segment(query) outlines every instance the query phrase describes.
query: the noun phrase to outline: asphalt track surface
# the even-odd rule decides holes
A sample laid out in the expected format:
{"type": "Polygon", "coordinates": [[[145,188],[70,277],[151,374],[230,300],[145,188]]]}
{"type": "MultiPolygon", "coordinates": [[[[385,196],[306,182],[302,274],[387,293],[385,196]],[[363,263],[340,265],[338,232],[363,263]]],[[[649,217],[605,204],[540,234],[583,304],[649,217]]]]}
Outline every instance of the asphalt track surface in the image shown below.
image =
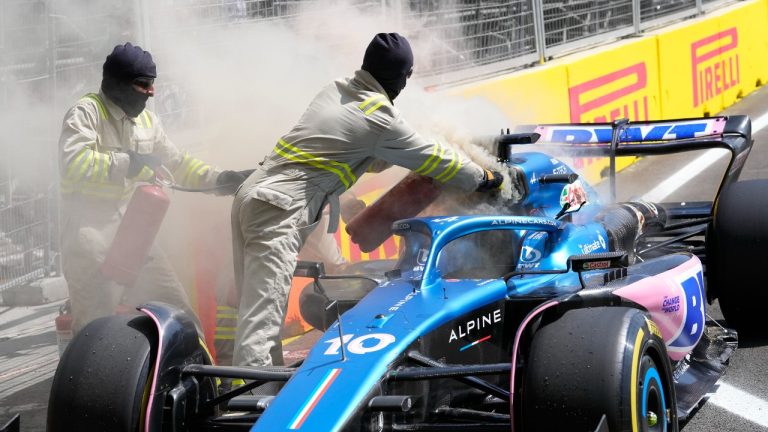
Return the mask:
{"type": "MultiPolygon", "coordinates": [[[[21,430],[25,432],[45,432],[47,402],[53,374],[58,360],[55,331],[53,324],[60,302],[31,307],[0,307],[0,426],[17,412],[22,415],[21,430]]],[[[681,425],[684,432],[768,432],[768,325],[763,336],[747,340],[742,339],[724,378],[720,381],[716,390],[703,402],[690,419],[681,425]]],[[[672,157],[644,159],[624,171],[618,181],[619,198],[643,197],[652,201],[690,201],[711,199],[725,165],[725,158],[716,153],[699,154],[686,153],[672,157]]],[[[768,178],[768,88],[762,88],[726,110],[723,114],[747,114],[753,119],[753,135],[755,144],[740,179],[768,178]]],[[[714,320],[723,320],[716,303],[707,311],[714,320]]]]}

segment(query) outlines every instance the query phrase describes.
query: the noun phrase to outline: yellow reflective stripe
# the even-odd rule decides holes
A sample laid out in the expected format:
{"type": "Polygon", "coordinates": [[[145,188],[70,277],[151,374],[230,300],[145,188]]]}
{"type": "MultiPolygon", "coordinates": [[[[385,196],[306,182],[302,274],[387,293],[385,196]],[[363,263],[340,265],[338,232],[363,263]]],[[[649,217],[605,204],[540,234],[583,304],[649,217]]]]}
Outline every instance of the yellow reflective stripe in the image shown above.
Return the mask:
{"type": "Polygon", "coordinates": [[[384,95],[379,94],[371,97],[367,99],[358,105],[359,109],[363,110],[365,115],[369,115],[374,112],[386,103],[386,99],[384,95]],[[367,109],[365,108],[369,105],[375,101],[379,101],[367,109]]]}
{"type": "Polygon", "coordinates": [[[217,310],[236,310],[238,309],[233,307],[222,305],[217,305],[217,310]]]}
{"type": "Polygon", "coordinates": [[[152,122],[150,117],[147,111],[145,110],[143,113],[145,121],[146,128],[152,128],[152,122]]]}
{"type": "Polygon", "coordinates": [[[349,180],[353,183],[357,181],[357,178],[352,171],[348,164],[339,162],[332,160],[320,157],[315,156],[309,153],[303,151],[296,147],[289,144],[282,140],[280,140],[281,143],[298,155],[303,156],[309,158],[313,158],[321,162],[326,162],[334,166],[339,167],[344,170],[347,175],[349,180]]]}
{"type": "Polygon", "coordinates": [[[93,170],[90,177],[93,181],[99,182],[104,177],[104,173],[107,168],[106,160],[108,159],[108,156],[104,154],[98,152],[94,152],[94,159],[93,170]]]}
{"type": "Polygon", "coordinates": [[[442,180],[443,183],[445,183],[452,179],[458,172],[460,169],[462,165],[461,156],[457,154],[457,163],[455,167],[451,173],[442,180]]]}
{"type": "Polygon", "coordinates": [[[235,319],[235,321],[238,317],[238,315],[236,314],[221,314],[217,313],[216,316],[216,318],[229,319],[235,319]]]}
{"type": "Polygon", "coordinates": [[[74,179],[75,181],[81,180],[88,168],[92,163],[94,159],[94,153],[90,148],[86,154],[85,158],[82,163],[79,171],[74,179]]]}
{"type": "Polygon", "coordinates": [[[71,178],[87,152],[92,151],[86,147],[81,150],[75,157],[75,158],[69,165],[65,178],[71,178]]]}
{"type": "Polygon", "coordinates": [[[448,180],[444,178],[451,172],[453,168],[456,164],[456,159],[457,155],[455,150],[451,148],[451,161],[441,174],[435,177],[435,179],[443,183],[444,183],[448,180]]]}
{"type": "Polygon", "coordinates": [[[275,149],[277,153],[286,158],[300,163],[307,163],[318,168],[332,172],[336,174],[344,185],[347,190],[350,186],[350,184],[341,171],[338,170],[331,167],[328,167],[317,161],[312,159],[303,160],[296,156],[290,154],[276,147],[275,149]]]}
{"type": "Polygon", "coordinates": [[[182,159],[181,163],[174,173],[175,176],[179,176],[183,171],[184,167],[188,165],[190,159],[191,159],[190,155],[185,153],[182,159]]]}
{"type": "Polygon", "coordinates": [[[182,161],[173,173],[172,173],[175,178],[180,182],[182,181],[183,174],[184,172],[188,167],[190,159],[193,159],[188,155],[190,154],[185,153],[182,159],[182,161]]]}
{"type": "Polygon", "coordinates": [[[99,153],[94,152],[94,156],[93,169],[91,173],[91,176],[87,176],[94,180],[98,179],[100,170],[102,165],[101,158],[99,153]]]}
{"type": "Polygon", "coordinates": [[[361,103],[358,106],[359,109],[364,110],[366,106],[367,106],[371,103],[376,100],[383,99],[385,95],[379,94],[377,94],[365,100],[361,103]]]}
{"type": "Polygon", "coordinates": [[[155,174],[153,170],[147,166],[143,166],[142,169],[136,177],[136,180],[141,181],[147,181],[153,178],[155,174]]]}
{"type": "Polygon", "coordinates": [[[225,340],[229,340],[234,339],[237,328],[228,326],[221,326],[217,325],[215,328],[214,339],[225,340]]]}
{"type": "Polygon", "coordinates": [[[369,115],[374,112],[382,106],[384,102],[382,100],[375,105],[364,112],[365,115],[369,115]]]}
{"type": "Polygon", "coordinates": [[[433,153],[418,170],[415,171],[417,174],[426,175],[433,171],[439,164],[443,156],[445,151],[438,141],[434,141],[434,146],[433,153]],[[437,153],[439,149],[439,156],[437,153]]]}
{"type": "Polygon", "coordinates": [[[206,171],[210,169],[210,165],[206,164],[203,165],[203,166],[198,169],[195,173],[195,178],[194,176],[193,182],[196,187],[199,187],[200,183],[200,181],[205,173],[206,171]]]}
{"type": "Polygon", "coordinates": [[[110,163],[110,158],[108,154],[103,154],[103,159],[102,157],[103,165],[101,178],[99,181],[105,184],[108,180],[108,174],[110,163]]]}
{"type": "Polygon", "coordinates": [[[432,149],[432,153],[429,158],[426,159],[420,167],[413,171],[416,172],[414,173],[420,174],[427,168],[437,155],[437,153],[439,146],[437,142],[434,142],[432,149]]]}
{"type": "Polygon", "coordinates": [[[101,115],[102,119],[106,120],[107,119],[109,118],[108,112],[102,101],[100,99],[97,94],[93,93],[89,93],[83,97],[93,100],[97,105],[98,110],[101,115]]]}
{"type": "Polygon", "coordinates": [[[87,147],[79,152],[72,163],[68,167],[67,172],[64,178],[74,181],[79,181],[85,177],[97,182],[99,181],[106,182],[109,165],[109,155],[94,151],[87,147]],[[90,175],[85,175],[88,171],[89,167],[93,167],[90,175]]]}
{"type": "Polygon", "coordinates": [[[185,171],[184,175],[182,177],[182,182],[188,185],[191,181],[194,171],[202,165],[203,165],[203,161],[197,159],[191,158],[189,165],[185,171]]]}
{"type": "Polygon", "coordinates": [[[347,189],[358,179],[352,172],[349,166],[346,164],[311,155],[291,145],[280,139],[275,149],[278,154],[290,160],[301,163],[307,163],[317,168],[329,171],[336,174],[347,189]],[[325,164],[329,164],[341,167],[349,177],[349,181],[345,176],[345,173],[331,166],[325,164]],[[293,153],[292,155],[279,147],[282,146],[293,153]]]}

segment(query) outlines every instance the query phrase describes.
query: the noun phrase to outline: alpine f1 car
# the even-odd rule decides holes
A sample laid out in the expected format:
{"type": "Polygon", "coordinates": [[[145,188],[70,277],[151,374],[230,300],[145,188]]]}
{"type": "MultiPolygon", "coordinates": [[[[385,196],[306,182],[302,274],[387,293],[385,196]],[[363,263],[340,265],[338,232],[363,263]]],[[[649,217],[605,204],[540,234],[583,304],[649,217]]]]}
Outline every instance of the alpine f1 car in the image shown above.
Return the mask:
{"type": "MultiPolygon", "coordinates": [[[[317,280],[302,309],[322,334],[303,360],[285,367],[246,368],[212,365],[189,317],[165,304],[151,303],[140,307],[141,315],[107,317],[92,322],[74,338],[62,357],[52,385],[48,415],[48,431],[430,431],[675,431],[719,379],[736,347],[737,333],[707,318],[707,303],[719,298],[728,323],[748,330],[760,298],[767,297],[749,284],[757,275],[762,246],[768,239],[765,219],[752,209],[768,207],[765,181],[737,181],[752,144],[750,118],[740,116],[665,121],[525,126],[497,137],[498,159],[514,169],[527,187],[525,197],[500,214],[420,217],[396,221],[391,230],[402,239],[399,259],[365,275],[327,276],[318,263],[300,263],[297,273],[317,280]],[[608,156],[611,195],[615,195],[615,157],[657,155],[712,148],[725,148],[732,155],[713,202],[659,203],[633,201],[601,204],[598,199],[573,209],[564,198],[579,176],[549,149],[563,148],[580,157],[608,156]],[[220,378],[242,378],[247,384],[226,392],[218,388],[220,378]]],[[[597,194],[584,183],[591,198],[597,194]]]]}

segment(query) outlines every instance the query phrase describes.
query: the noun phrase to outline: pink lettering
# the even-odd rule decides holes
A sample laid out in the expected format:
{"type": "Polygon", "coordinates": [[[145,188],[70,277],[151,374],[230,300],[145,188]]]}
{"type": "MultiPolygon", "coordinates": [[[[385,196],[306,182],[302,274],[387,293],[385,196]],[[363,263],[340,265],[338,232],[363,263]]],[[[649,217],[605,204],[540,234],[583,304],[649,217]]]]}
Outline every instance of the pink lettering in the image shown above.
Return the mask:
{"type": "Polygon", "coordinates": [[[615,108],[610,105],[629,95],[645,89],[647,85],[647,72],[645,63],[641,62],[623,69],[615,71],[569,88],[569,95],[570,117],[572,122],[581,122],[584,115],[599,108],[610,108],[609,116],[595,116],[595,121],[605,122],[606,118],[614,119],[621,115],[621,108],[615,108]],[[634,82],[621,88],[589,100],[582,100],[585,94],[601,87],[607,86],[612,83],[628,77],[634,78],[634,82]]]}
{"type": "Polygon", "coordinates": [[[721,94],[723,89],[722,88],[720,84],[721,84],[722,80],[720,72],[721,65],[722,61],[717,63],[714,66],[714,74],[715,94],[717,95],[721,94]]]}
{"type": "Polygon", "coordinates": [[[640,120],[649,120],[648,105],[648,96],[642,96],[643,111],[640,110],[640,99],[636,99],[619,107],[609,110],[608,115],[597,115],[591,119],[596,123],[605,123],[616,119],[622,117],[637,121],[640,120]]]}
{"type": "MultiPolygon", "coordinates": [[[[720,94],[723,90],[722,84],[725,80],[725,68],[724,59],[721,58],[721,62],[710,66],[702,67],[704,63],[716,57],[720,57],[729,51],[735,50],[738,46],[738,34],[736,26],[703,38],[691,44],[693,103],[695,108],[705,101],[713,97],[713,85],[715,86],[714,94],[720,94]],[[727,43],[720,43],[726,39],[727,43]]],[[[736,54],[736,80],[731,73],[731,87],[738,83],[738,54],[736,54]]]]}

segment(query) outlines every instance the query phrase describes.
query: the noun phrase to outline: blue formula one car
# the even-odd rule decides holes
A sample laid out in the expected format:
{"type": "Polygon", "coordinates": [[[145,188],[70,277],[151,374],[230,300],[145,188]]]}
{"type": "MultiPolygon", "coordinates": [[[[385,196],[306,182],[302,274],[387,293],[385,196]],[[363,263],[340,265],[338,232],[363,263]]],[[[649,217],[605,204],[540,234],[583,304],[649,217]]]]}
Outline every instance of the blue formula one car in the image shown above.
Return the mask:
{"type": "Polygon", "coordinates": [[[752,145],[750,120],[745,115],[642,123],[568,124],[521,127],[496,139],[499,159],[515,170],[528,187],[524,198],[499,214],[422,217],[396,221],[391,230],[401,238],[401,257],[363,275],[327,276],[318,263],[300,263],[296,273],[316,279],[301,308],[321,334],[303,361],[284,367],[247,368],[212,365],[189,318],[164,304],[142,305],[139,316],[113,316],[93,321],[73,339],[62,358],[53,382],[48,413],[48,431],[463,431],[675,431],[722,375],[736,344],[736,333],[707,318],[706,304],[719,297],[727,321],[748,330],[758,291],[747,283],[756,273],[758,250],[768,237],[765,220],[751,210],[765,199],[765,182],[736,181],[752,145]],[[610,193],[614,194],[616,156],[655,155],[714,148],[730,150],[731,158],[714,202],[656,203],[638,201],[604,204],[594,201],[574,212],[561,202],[578,175],[546,148],[564,148],[574,155],[610,157],[610,193]],[[217,384],[220,378],[244,378],[246,385],[222,392],[217,384]]]}

